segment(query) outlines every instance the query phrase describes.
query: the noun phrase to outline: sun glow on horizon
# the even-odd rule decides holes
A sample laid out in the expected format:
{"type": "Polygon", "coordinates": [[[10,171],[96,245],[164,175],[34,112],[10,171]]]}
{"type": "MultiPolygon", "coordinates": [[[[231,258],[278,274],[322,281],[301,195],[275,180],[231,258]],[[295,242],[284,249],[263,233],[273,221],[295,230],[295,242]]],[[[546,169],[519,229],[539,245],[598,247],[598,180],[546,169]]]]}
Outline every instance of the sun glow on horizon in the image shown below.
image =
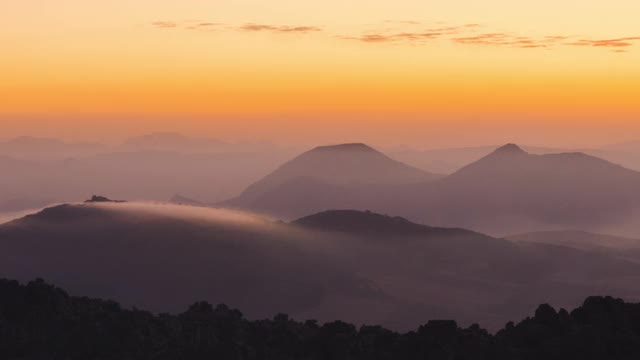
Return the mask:
{"type": "MultiPolygon", "coordinates": [[[[142,117],[183,117],[195,131],[239,132],[229,121],[210,120],[207,124],[190,119],[262,119],[282,129],[300,127],[294,119],[322,119],[328,126],[359,118],[386,129],[400,124],[421,129],[447,122],[466,124],[469,120],[495,122],[502,118],[521,121],[523,128],[536,124],[543,128],[568,126],[578,119],[591,128],[612,121],[640,131],[638,96],[640,88],[640,29],[634,16],[640,11],[640,4],[634,1],[616,1],[616,7],[593,2],[576,5],[545,0],[529,6],[500,0],[478,3],[462,0],[432,4],[411,0],[392,5],[387,1],[357,1],[347,4],[334,0],[320,4],[244,1],[217,4],[189,1],[141,1],[133,3],[122,0],[108,2],[69,0],[60,2],[27,1],[2,5],[0,40],[7,48],[0,60],[0,123],[21,116],[24,131],[35,126],[32,118],[44,123],[88,113],[96,118],[114,116],[154,127],[142,117]],[[395,121],[375,120],[387,117],[395,121]]],[[[104,124],[95,124],[95,132],[109,128],[104,124]]],[[[91,125],[80,133],[91,133],[91,125]]],[[[344,125],[348,128],[362,122],[344,125]]]]}

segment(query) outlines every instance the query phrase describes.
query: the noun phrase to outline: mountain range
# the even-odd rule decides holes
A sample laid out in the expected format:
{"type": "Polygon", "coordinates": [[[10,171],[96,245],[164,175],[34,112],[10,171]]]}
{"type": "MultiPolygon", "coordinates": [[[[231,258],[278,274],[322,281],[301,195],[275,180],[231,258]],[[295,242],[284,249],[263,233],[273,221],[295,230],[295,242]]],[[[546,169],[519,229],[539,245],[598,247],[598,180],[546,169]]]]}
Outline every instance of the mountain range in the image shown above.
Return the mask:
{"type": "Polygon", "coordinates": [[[588,230],[618,228],[620,232],[634,233],[640,229],[632,221],[640,206],[640,173],[583,153],[568,153],[537,155],[527,153],[515,144],[509,144],[447,176],[418,173],[385,157],[376,151],[363,145],[357,147],[359,156],[367,156],[367,161],[352,160],[353,145],[314,149],[287,163],[268,176],[248,187],[239,197],[222,204],[290,219],[329,209],[355,209],[397,214],[415,221],[448,227],[462,227],[498,235],[506,235],[511,233],[572,228],[588,230]],[[341,164],[349,170],[339,171],[341,164]]]}
{"type": "MultiPolygon", "coordinates": [[[[148,200],[168,200],[177,193],[193,204],[216,204],[290,220],[326,210],[343,209],[368,210],[402,216],[413,221],[445,227],[462,227],[498,236],[529,232],[572,229],[640,237],[640,222],[634,221],[640,201],[640,173],[583,153],[532,154],[515,145],[504,146],[449,175],[439,175],[404,164],[364,144],[347,144],[317,147],[289,160],[292,151],[241,153],[194,153],[148,149],[143,146],[192,143],[221,144],[214,140],[188,138],[175,134],[154,134],[129,141],[140,146],[137,150],[102,153],[84,157],[53,161],[31,160],[0,156],[0,166],[4,171],[0,184],[0,212],[22,211],[55,203],[80,201],[95,192],[107,193],[117,198],[148,200]]],[[[20,139],[10,143],[38,143],[60,146],[58,141],[20,139]]]]}

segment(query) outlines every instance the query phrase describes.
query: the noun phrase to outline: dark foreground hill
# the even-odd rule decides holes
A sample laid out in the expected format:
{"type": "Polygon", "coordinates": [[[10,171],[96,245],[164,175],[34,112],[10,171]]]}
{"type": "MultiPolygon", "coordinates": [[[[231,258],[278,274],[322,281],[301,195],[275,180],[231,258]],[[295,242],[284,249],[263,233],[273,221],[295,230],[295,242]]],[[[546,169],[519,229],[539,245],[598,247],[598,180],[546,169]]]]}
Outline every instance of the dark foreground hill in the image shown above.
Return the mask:
{"type": "Polygon", "coordinates": [[[438,228],[417,224],[401,218],[360,211],[330,211],[316,214],[288,224],[230,210],[164,204],[92,202],[74,205],[61,205],[0,226],[0,276],[23,281],[45,277],[74,293],[117,300],[127,306],[135,306],[159,312],[174,312],[183,309],[196,298],[242,308],[248,318],[255,319],[286,311],[297,318],[312,318],[324,321],[339,319],[359,324],[376,323],[398,330],[414,328],[420,319],[445,318],[467,325],[478,321],[493,331],[511,319],[521,318],[539,303],[548,303],[565,308],[574,307],[590,294],[607,294],[635,302],[640,292],[640,264],[606,254],[547,244],[517,243],[461,229],[438,228]]]}
{"type": "Polygon", "coordinates": [[[490,360],[539,359],[628,360],[640,358],[640,304],[631,304],[609,297],[591,297],[570,313],[562,309],[558,311],[548,305],[540,305],[533,316],[515,324],[510,322],[494,336],[476,325],[461,329],[454,321],[439,320],[431,321],[411,332],[399,333],[377,326],[357,327],[348,323],[336,321],[321,325],[313,320],[298,322],[281,313],[270,320],[249,321],[238,311],[223,305],[213,306],[206,302],[197,302],[178,315],[152,313],[141,310],[123,308],[116,302],[73,296],[40,280],[21,285],[17,281],[0,280],[0,359],[50,360],[190,359],[267,360],[362,360],[465,359],[490,360]]]}

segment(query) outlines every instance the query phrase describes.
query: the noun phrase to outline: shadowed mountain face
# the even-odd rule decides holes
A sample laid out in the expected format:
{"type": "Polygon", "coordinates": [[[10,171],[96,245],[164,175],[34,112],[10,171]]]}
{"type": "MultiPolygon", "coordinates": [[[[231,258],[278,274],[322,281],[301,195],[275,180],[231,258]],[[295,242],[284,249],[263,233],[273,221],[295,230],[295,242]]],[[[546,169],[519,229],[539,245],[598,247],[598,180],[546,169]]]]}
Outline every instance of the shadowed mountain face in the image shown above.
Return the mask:
{"type": "Polygon", "coordinates": [[[246,214],[227,210],[174,205],[99,202],[49,208],[37,214],[0,226],[0,275],[21,280],[45,277],[68,288],[72,292],[115,299],[127,305],[143,306],[155,311],[172,311],[188,305],[195,298],[242,307],[250,318],[259,318],[285,311],[299,318],[316,318],[324,321],[338,318],[359,323],[382,324],[399,329],[414,328],[422,318],[452,318],[466,324],[480,322],[492,328],[502,326],[507,320],[522,316],[537,303],[548,302],[560,306],[574,306],[588,294],[605,293],[633,300],[640,288],[640,265],[610,256],[546,244],[516,243],[460,229],[436,228],[413,223],[405,219],[358,211],[331,211],[300,219],[291,224],[277,223],[246,214]]]}
{"type": "Polygon", "coordinates": [[[357,208],[369,202],[380,187],[384,188],[431,181],[440,177],[394,160],[364,144],[343,144],[341,145],[319,147],[304,153],[281,166],[275,171],[247,188],[240,196],[225,203],[227,205],[289,217],[296,217],[313,212],[335,208],[353,207],[357,208]]]}

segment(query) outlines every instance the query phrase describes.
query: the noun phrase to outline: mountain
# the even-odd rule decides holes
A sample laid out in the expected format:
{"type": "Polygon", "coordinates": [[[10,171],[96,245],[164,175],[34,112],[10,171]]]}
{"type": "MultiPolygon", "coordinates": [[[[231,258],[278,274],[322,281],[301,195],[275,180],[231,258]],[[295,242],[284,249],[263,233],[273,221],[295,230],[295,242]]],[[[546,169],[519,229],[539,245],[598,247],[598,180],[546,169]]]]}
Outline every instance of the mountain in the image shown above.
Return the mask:
{"type": "Polygon", "coordinates": [[[613,255],[585,251],[551,244],[509,241],[462,229],[432,227],[414,223],[403,218],[358,211],[329,211],[297,219],[293,225],[340,237],[340,254],[349,257],[362,276],[371,280],[386,293],[405,301],[407,307],[403,310],[396,309],[387,317],[395,319],[397,326],[420,314],[456,319],[460,321],[482,321],[492,328],[504,324],[506,314],[513,316],[522,315],[526,307],[535,306],[535,302],[548,302],[561,306],[574,306],[583,292],[614,294],[631,299],[637,297],[631,289],[637,286],[632,279],[640,276],[632,274],[640,265],[613,255]]]}
{"type": "MultiPolygon", "coordinates": [[[[444,174],[451,174],[465,166],[480,159],[494,151],[499,146],[480,146],[474,147],[447,148],[422,150],[407,148],[392,149],[387,152],[392,157],[412,166],[444,174]]],[[[532,154],[540,155],[567,152],[579,152],[598,157],[640,172],[640,142],[636,141],[601,147],[569,148],[530,146],[521,146],[524,150],[532,154]]]]}
{"type": "Polygon", "coordinates": [[[313,237],[308,233],[250,215],[226,210],[164,204],[95,202],[56,206],[0,226],[0,274],[21,280],[44,277],[65,286],[71,291],[116,299],[129,306],[142,306],[154,311],[173,311],[186,307],[193,298],[240,305],[253,317],[268,316],[278,312],[311,313],[321,306],[327,306],[324,315],[338,310],[325,299],[329,296],[340,297],[349,301],[375,304],[383,295],[338,261],[326,261],[331,257],[323,247],[312,243],[313,237]]]}
{"type": "Polygon", "coordinates": [[[324,231],[333,231],[360,236],[371,237],[386,237],[390,236],[413,237],[423,237],[465,235],[480,237],[485,236],[481,234],[462,229],[444,228],[432,227],[414,223],[402,217],[394,217],[375,213],[368,211],[363,212],[354,210],[330,210],[300,218],[292,222],[292,224],[303,227],[324,231]]]}
{"type": "Polygon", "coordinates": [[[242,195],[247,196],[263,193],[294,179],[304,177],[312,178],[318,181],[333,185],[387,184],[392,185],[398,185],[414,183],[432,180],[439,176],[409,166],[394,160],[364,144],[355,143],[330,146],[323,146],[315,148],[302,154],[281,166],[276,170],[259,181],[251,185],[242,195]]]}
{"type": "Polygon", "coordinates": [[[355,143],[318,147],[304,153],[289,161],[262,179],[252,184],[238,197],[225,202],[223,205],[253,210],[286,217],[293,217],[333,208],[361,208],[370,201],[381,188],[397,187],[403,185],[433,181],[441,176],[426,172],[399,162],[364,144],[355,143]]]}
{"type": "Polygon", "coordinates": [[[581,153],[568,153],[537,155],[529,154],[516,145],[508,144],[439,181],[406,190],[405,194],[396,194],[388,203],[388,211],[440,226],[452,226],[463,227],[493,234],[500,234],[569,228],[596,230],[609,226],[629,227],[629,231],[635,231],[627,222],[631,222],[635,213],[640,207],[640,173],[622,167],[601,159],[581,153]]]}
{"type": "MultiPolygon", "coordinates": [[[[398,149],[394,149],[388,152],[391,156],[403,162],[422,169],[428,169],[435,172],[445,174],[450,174],[459,170],[463,167],[484,157],[493,152],[499,146],[491,145],[485,146],[450,148],[419,150],[410,148],[398,149]]],[[[526,151],[533,154],[545,154],[562,152],[567,150],[558,148],[531,146],[523,146],[522,148],[526,151]]]]}
{"type": "Polygon", "coordinates": [[[368,210],[399,215],[414,221],[442,227],[460,227],[500,236],[516,233],[572,228],[593,231],[608,231],[615,228],[621,233],[640,236],[640,222],[633,221],[640,208],[640,173],[583,153],[531,154],[514,144],[507,144],[450,175],[443,177],[426,174],[390,159],[365,145],[350,144],[339,146],[317,148],[298,157],[248,188],[238,197],[222,204],[288,219],[333,209],[368,210]]]}
{"type": "Polygon", "coordinates": [[[451,318],[466,324],[480,322],[495,330],[510,319],[522,316],[534,305],[546,302],[565,307],[576,305],[589,294],[608,294],[634,300],[640,289],[640,264],[607,255],[547,244],[517,243],[461,229],[436,228],[411,222],[405,219],[368,212],[348,211],[331,211],[306,217],[289,224],[269,220],[242,212],[201,207],[146,203],[93,202],[53,207],[0,226],[0,274],[22,281],[43,277],[77,293],[117,300],[128,306],[143,307],[156,312],[176,311],[185,308],[195,298],[242,308],[250,318],[261,318],[285,311],[299,318],[327,321],[339,318],[361,324],[383,324],[398,329],[414,327],[423,318],[451,318]]]}

